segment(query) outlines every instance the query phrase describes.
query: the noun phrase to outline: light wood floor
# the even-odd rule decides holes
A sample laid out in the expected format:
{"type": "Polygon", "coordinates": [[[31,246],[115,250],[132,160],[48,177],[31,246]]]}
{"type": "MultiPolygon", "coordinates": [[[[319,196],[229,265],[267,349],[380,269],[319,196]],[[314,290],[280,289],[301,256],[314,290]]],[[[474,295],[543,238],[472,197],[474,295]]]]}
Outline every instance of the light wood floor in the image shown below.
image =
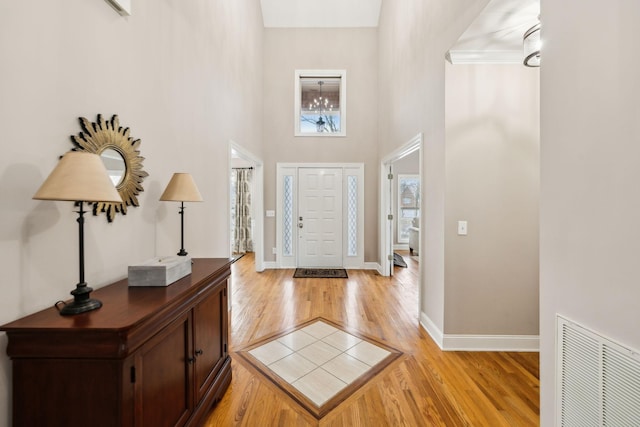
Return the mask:
{"type": "Polygon", "coordinates": [[[401,252],[409,268],[396,268],[394,278],[381,277],[375,271],[349,270],[349,279],[293,279],[293,270],[269,270],[256,274],[252,255],[246,255],[232,266],[232,310],[230,314],[230,336],[233,377],[232,384],[221,401],[210,414],[205,426],[532,426],[539,426],[539,362],[537,353],[442,352],[418,323],[417,281],[418,265],[408,254],[401,252]],[[350,327],[390,345],[405,353],[319,421],[232,352],[258,340],[317,317],[322,317],[350,327]]]}

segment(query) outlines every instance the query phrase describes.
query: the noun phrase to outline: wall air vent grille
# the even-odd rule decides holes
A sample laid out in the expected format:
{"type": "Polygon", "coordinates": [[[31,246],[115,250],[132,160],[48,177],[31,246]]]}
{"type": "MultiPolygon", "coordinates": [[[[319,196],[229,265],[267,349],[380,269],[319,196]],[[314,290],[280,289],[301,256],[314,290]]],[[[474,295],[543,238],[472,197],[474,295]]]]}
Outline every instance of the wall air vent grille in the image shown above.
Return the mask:
{"type": "Polygon", "coordinates": [[[603,426],[640,426],[640,364],[638,360],[638,354],[630,355],[605,345],[603,351],[603,426]]]}
{"type": "Polygon", "coordinates": [[[557,321],[558,353],[558,425],[565,427],[640,426],[640,354],[570,321],[558,315],[557,321]]]}

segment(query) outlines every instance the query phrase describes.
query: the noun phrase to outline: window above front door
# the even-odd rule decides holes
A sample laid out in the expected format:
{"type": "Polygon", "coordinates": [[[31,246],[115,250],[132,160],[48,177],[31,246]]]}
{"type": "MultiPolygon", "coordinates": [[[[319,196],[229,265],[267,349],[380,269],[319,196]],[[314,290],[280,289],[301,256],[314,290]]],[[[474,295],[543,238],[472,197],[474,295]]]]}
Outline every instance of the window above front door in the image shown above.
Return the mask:
{"type": "Polygon", "coordinates": [[[346,70],[295,70],[295,136],[346,136],[346,70]]]}

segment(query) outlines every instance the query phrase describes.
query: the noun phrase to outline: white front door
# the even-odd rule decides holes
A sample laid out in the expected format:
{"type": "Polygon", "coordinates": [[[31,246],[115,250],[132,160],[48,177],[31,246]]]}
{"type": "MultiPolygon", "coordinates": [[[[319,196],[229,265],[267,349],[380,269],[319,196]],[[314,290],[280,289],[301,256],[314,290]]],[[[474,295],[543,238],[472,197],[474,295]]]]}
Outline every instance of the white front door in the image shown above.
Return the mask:
{"type": "Polygon", "coordinates": [[[343,228],[342,217],[342,168],[300,168],[298,172],[299,191],[298,218],[298,238],[299,242],[298,261],[298,267],[342,267],[343,253],[342,232],[343,228]]]}

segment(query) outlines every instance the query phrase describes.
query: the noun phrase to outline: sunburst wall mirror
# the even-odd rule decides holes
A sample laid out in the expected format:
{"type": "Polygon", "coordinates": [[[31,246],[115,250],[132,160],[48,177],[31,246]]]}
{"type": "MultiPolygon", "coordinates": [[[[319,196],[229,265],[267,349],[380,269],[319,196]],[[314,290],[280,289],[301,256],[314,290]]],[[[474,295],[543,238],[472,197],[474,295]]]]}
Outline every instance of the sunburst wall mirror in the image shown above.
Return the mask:
{"type": "Polygon", "coordinates": [[[122,203],[100,202],[93,203],[93,214],[96,215],[101,212],[105,212],[108,221],[112,222],[118,212],[126,215],[128,206],[139,206],[138,194],[143,191],[142,182],[148,174],[142,168],[144,157],[140,156],[139,148],[141,141],[130,136],[130,129],[121,127],[117,115],[113,115],[110,120],[105,120],[99,113],[96,122],[91,122],[82,116],[79,119],[83,132],[70,136],[74,145],[73,151],[85,151],[98,154],[105,165],[111,179],[118,191],[123,201],[122,203]]]}

